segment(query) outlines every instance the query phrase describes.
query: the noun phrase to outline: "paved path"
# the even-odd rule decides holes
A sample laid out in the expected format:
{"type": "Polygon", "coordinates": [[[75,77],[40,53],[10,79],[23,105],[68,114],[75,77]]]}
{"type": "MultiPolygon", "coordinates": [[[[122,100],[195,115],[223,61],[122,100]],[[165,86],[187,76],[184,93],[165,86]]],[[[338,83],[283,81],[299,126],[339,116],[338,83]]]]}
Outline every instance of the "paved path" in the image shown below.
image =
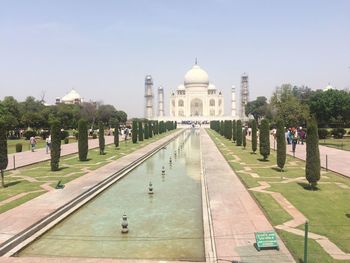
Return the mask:
{"type": "MultiPolygon", "coordinates": [[[[101,181],[121,170],[123,168],[151,151],[156,147],[162,144],[168,140],[174,137],[182,131],[180,130],[156,141],[140,149],[106,165],[93,171],[66,184],[64,189],[57,190],[48,192],[17,207],[0,214],[0,224],[1,228],[0,235],[0,244],[24,230],[59,208],[101,181]]],[[[11,260],[7,262],[12,262],[11,260]]]]}
{"type": "MultiPolygon", "coordinates": [[[[336,172],[350,178],[350,151],[341,150],[325,146],[319,145],[321,164],[322,168],[326,168],[326,155],[328,159],[328,169],[332,171],[336,172]]],[[[303,144],[297,144],[296,148],[295,157],[300,158],[298,159],[306,160],[306,144],[302,145],[303,144]]],[[[292,149],[292,145],[287,145],[287,154],[293,155],[292,149]]],[[[271,148],[274,148],[273,144],[274,144],[272,135],[270,138],[271,148]]],[[[277,141],[275,146],[277,150],[277,141]]]]}
{"type": "Polygon", "coordinates": [[[212,140],[204,129],[202,129],[201,136],[201,144],[204,175],[206,179],[209,196],[209,202],[212,218],[215,244],[218,262],[232,261],[247,262],[294,262],[293,258],[281,240],[279,239],[280,251],[274,250],[265,250],[258,252],[254,247],[255,239],[254,232],[273,230],[273,228],[261,210],[231,168],[212,140]]]}
{"type": "MultiPolygon", "coordinates": [[[[14,155],[15,157],[15,164],[17,168],[35,163],[41,162],[42,161],[46,161],[51,159],[50,154],[46,154],[46,148],[41,148],[34,151],[35,152],[27,151],[11,154],[8,155],[9,164],[8,162],[7,170],[12,170],[14,167],[14,155]]],[[[61,145],[61,156],[77,153],[78,151],[78,142],[74,142],[76,143],[64,144],[61,145]]],[[[89,149],[91,149],[99,147],[99,139],[91,139],[88,141],[89,145],[89,149]]],[[[114,136],[105,136],[105,145],[112,144],[114,141],[114,136]]],[[[119,138],[122,140],[122,137],[119,138]]]]}

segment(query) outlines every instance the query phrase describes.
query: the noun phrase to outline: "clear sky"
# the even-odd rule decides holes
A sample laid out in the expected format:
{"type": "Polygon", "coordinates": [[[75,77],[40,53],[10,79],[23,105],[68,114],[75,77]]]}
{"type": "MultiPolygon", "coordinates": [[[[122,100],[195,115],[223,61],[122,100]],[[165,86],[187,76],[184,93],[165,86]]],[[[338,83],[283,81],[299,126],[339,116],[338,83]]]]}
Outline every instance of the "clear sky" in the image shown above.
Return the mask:
{"type": "Polygon", "coordinates": [[[329,83],[340,89],[350,87],[350,0],[277,1],[181,0],[118,0],[56,0],[0,0],[0,99],[11,94],[20,101],[30,95],[39,98],[44,90],[47,102],[54,103],[55,97],[61,97],[73,87],[86,99],[102,101],[125,111],[131,116],[143,117],[144,99],[144,78],[148,73],[154,77],[155,89],[160,85],[165,87],[166,111],[168,115],[169,93],[182,83],[184,74],[191,68],[196,56],[200,66],[208,72],[210,81],[223,91],[225,98],[225,112],[229,114],[231,85],[239,87],[241,73],[248,72],[250,82],[250,100],[262,95],[269,97],[276,86],[285,83],[307,85],[313,89],[323,88],[329,83]]]}

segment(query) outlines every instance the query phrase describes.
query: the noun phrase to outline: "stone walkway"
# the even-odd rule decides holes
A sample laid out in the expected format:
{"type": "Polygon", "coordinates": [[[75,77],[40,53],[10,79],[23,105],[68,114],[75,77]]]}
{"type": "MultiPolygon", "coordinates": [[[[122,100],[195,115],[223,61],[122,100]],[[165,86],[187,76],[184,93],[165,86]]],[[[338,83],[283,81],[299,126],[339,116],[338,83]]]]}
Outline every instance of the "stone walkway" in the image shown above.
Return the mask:
{"type": "MultiPolygon", "coordinates": [[[[50,154],[46,154],[46,148],[41,148],[34,151],[35,152],[27,151],[18,153],[8,154],[8,163],[7,170],[12,170],[14,167],[14,156],[15,158],[15,164],[16,168],[44,161],[51,159],[50,154]]],[[[65,144],[61,144],[61,156],[77,153],[78,151],[78,144],[76,141],[75,143],[65,144]]],[[[92,139],[88,141],[89,145],[89,149],[91,149],[99,147],[99,139],[92,139]]],[[[111,144],[115,141],[113,136],[105,136],[105,145],[111,144]]],[[[121,136],[119,140],[123,140],[121,136]]]]}
{"type": "Polygon", "coordinates": [[[231,168],[205,130],[202,129],[201,136],[201,144],[202,156],[204,175],[206,179],[209,198],[209,204],[212,217],[214,237],[217,257],[218,262],[232,261],[239,262],[294,262],[294,260],[282,241],[279,239],[280,251],[274,250],[263,250],[259,252],[254,248],[255,238],[254,232],[274,230],[272,226],[256,203],[231,168]]]}

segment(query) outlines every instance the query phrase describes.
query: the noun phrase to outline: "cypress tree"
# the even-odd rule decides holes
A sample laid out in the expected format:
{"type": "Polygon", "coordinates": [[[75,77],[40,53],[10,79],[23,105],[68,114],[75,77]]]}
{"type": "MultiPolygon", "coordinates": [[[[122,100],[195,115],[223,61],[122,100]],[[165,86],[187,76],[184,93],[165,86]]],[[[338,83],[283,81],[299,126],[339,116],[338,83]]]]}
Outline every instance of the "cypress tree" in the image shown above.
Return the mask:
{"type": "Polygon", "coordinates": [[[99,143],[100,155],[103,155],[104,154],[105,144],[104,131],[104,127],[102,122],[99,122],[99,143]]]}
{"type": "Polygon", "coordinates": [[[321,174],[320,173],[321,168],[320,163],[319,142],[318,133],[318,129],[316,120],[313,117],[308,120],[307,127],[306,150],[306,161],[305,172],[306,178],[309,183],[311,188],[314,189],[320,179],[321,174]]]}
{"type": "Polygon", "coordinates": [[[116,121],[114,135],[114,143],[117,148],[119,147],[119,123],[120,122],[116,121]]]}
{"type": "Polygon", "coordinates": [[[255,155],[257,148],[257,124],[255,119],[253,119],[251,125],[252,123],[252,133],[251,137],[252,141],[252,150],[255,155]]]}
{"type": "Polygon", "coordinates": [[[177,129],[177,121],[175,121],[174,125],[174,129],[177,129]]]}
{"type": "Polygon", "coordinates": [[[53,121],[52,125],[51,126],[51,153],[50,151],[51,159],[51,163],[50,161],[51,167],[51,171],[58,171],[59,169],[59,165],[61,150],[61,135],[60,122],[58,121],[53,121]]]}
{"type": "Polygon", "coordinates": [[[140,121],[138,125],[138,139],[139,141],[143,141],[144,140],[143,133],[144,133],[143,128],[142,122],[140,121]]]}
{"type": "Polygon", "coordinates": [[[270,145],[269,128],[269,124],[268,120],[264,119],[261,122],[259,137],[260,147],[259,146],[260,152],[260,153],[263,157],[264,160],[268,160],[267,159],[270,153],[270,145]]]}
{"type": "Polygon", "coordinates": [[[277,138],[277,165],[280,169],[282,172],[286,161],[286,144],[284,128],[284,124],[282,120],[278,120],[277,123],[276,140],[277,138]]]}
{"type": "Polygon", "coordinates": [[[134,144],[137,143],[138,129],[137,125],[137,121],[135,120],[133,120],[132,123],[132,141],[134,144]]]}
{"type": "Polygon", "coordinates": [[[245,129],[243,129],[242,136],[242,141],[244,149],[246,148],[246,142],[247,130],[245,129]]]}
{"type": "Polygon", "coordinates": [[[224,133],[224,121],[221,121],[220,124],[220,133],[223,137],[224,133]]]}
{"type": "Polygon", "coordinates": [[[149,122],[149,127],[148,128],[149,134],[149,138],[152,138],[153,136],[153,122],[151,122],[153,121],[149,122]]]}
{"type": "Polygon", "coordinates": [[[235,143],[236,142],[237,134],[237,127],[236,120],[233,120],[232,125],[232,139],[235,143]]]}
{"type": "Polygon", "coordinates": [[[5,123],[1,122],[0,123],[0,165],[2,186],[3,188],[5,187],[4,178],[4,171],[7,167],[8,163],[7,141],[7,134],[5,126],[5,123]]]}
{"type": "Polygon", "coordinates": [[[145,125],[144,130],[144,139],[148,139],[149,137],[148,127],[148,123],[146,120],[144,127],[145,125]]]}
{"type": "Polygon", "coordinates": [[[237,146],[241,146],[242,144],[242,124],[241,120],[237,120],[236,127],[236,144],[237,146]]]}
{"type": "Polygon", "coordinates": [[[228,135],[227,139],[231,140],[232,138],[232,120],[229,120],[228,123],[228,132],[227,130],[228,135]]]}
{"type": "Polygon", "coordinates": [[[78,141],[79,159],[81,161],[85,161],[87,160],[88,150],[88,135],[87,124],[86,120],[82,119],[80,119],[78,123],[78,141]]]}

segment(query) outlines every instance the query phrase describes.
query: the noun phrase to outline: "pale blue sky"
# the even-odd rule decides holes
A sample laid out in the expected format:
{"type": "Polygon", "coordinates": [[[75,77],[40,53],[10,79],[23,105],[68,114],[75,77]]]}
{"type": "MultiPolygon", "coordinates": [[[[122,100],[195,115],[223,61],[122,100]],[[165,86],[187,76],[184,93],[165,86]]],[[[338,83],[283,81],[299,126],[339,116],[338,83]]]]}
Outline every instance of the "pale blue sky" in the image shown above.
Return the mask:
{"type": "Polygon", "coordinates": [[[323,1],[233,1],[226,0],[200,1],[185,1],[145,0],[112,1],[63,0],[56,1],[0,0],[0,99],[11,94],[20,100],[30,95],[40,98],[42,91],[46,91],[46,100],[52,104],[56,96],[62,96],[73,87],[86,99],[99,100],[113,105],[128,112],[130,116],[143,116],[144,98],[144,75],[152,74],[156,89],[160,85],[164,85],[166,96],[166,113],[168,113],[168,94],[183,82],[183,76],[193,64],[196,56],[201,67],[208,72],[210,80],[224,93],[226,114],[229,114],[231,85],[239,87],[241,74],[247,71],[250,81],[250,99],[263,95],[269,97],[276,86],[285,83],[307,85],[313,89],[322,88],[329,83],[338,88],[350,88],[350,1],[345,0],[323,1]]]}

